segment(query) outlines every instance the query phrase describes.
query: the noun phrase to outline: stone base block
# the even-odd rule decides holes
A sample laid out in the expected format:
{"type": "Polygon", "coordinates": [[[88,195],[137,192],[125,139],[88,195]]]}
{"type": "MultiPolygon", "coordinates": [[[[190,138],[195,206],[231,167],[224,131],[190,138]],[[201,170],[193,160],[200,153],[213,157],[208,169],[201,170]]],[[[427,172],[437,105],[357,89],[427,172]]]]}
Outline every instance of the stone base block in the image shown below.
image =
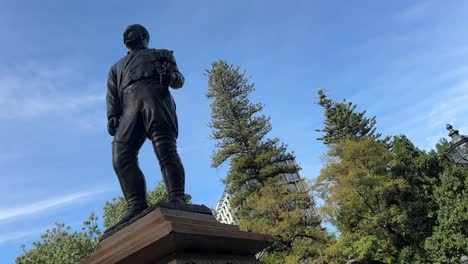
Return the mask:
{"type": "Polygon", "coordinates": [[[96,251],[92,255],[82,262],[82,264],[179,264],[228,264],[261,263],[255,260],[255,254],[267,247],[272,242],[270,237],[260,234],[240,231],[237,226],[222,224],[216,221],[212,215],[165,208],[157,208],[130,225],[118,231],[98,244],[96,251]]]}

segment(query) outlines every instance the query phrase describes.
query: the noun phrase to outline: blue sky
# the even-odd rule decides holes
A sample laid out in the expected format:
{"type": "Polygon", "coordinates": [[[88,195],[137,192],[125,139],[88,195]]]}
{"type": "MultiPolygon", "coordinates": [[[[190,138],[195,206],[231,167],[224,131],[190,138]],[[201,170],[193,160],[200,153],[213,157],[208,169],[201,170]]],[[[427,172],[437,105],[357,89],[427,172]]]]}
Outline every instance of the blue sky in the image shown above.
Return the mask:
{"type": "MultiPolygon", "coordinates": [[[[184,88],[173,92],[178,108],[180,126],[179,149],[187,174],[187,192],[191,194],[194,202],[214,207],[223,190],[221,181],[227,168],[210,168],[210,158],[214,143],[209,137],[211,131],[207,126],[210,119],[209,101],[204,96],[207,89],[207,77],[203,74],[213,61],[222,58],[247,70],[256,86],[251,100],[265,104],[264,114],[271,116],[273,130],[269,136],[279,137],[297,156],[304,177],[312,179],[318,175],[321,166],[320,157],[326,150],[314,129],[322,127],[323,114],[316,102],[316,90],[323,87],[336,101],[345,98],[358,104],[358,108],[376,116],[378,129],[386,135],[405,134],[420,148],[430,149],[438,139],[447,135],[445,124],[450,122],[463,133],[468,134],[468,122],[460,117],[468,112],[468,29],[467,1],[246,1],[142,1],[137,4],[129,1],[44,1],[0,0],[0,174],[0,263],[13,263],[23,244],[29,245],[57,220],[78,228],[92,211],[101,216],[104,203],[121,192],[111,164],[111,138],[106,131],[105,102],[105,83],[109,67],[126,53],[122,40],[122,32],[128,24],[139,23],[147,27],[151,35],[151,47],[172,49],[186,80],[184,88]]],[[[150,145],[146,143],[140,154],[140,161],[150,189],[162,178],[150,145]]]]}

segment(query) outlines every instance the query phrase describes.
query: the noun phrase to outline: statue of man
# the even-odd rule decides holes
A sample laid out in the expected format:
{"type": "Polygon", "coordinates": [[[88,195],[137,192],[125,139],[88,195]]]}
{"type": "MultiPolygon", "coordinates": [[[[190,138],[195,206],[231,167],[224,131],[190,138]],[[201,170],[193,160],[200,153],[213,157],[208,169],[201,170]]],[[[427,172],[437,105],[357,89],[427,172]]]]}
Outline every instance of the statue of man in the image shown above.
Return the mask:
{"type": "Polygon", "coordinates": [[[184,77],[179,71],[172,51],[161,49],[148,49],[149,33],[143,26],[136,24],[127,27],[123,35],[124,43],[129,50],[128,54],[111,67],[108,78],[106,100],[107,104],[108,130],[109,134],[114,137],[112,146],[113,166],[118,177],[122,191],[127,203],[127,212],[117,225],[128,221],[148,207],[146,199],[146,184],[144,176],[139,167],[137,154],[147,137],[151,141],[160,165],[164,182],[171,202],[184,204],[184,193],[185,175],[183,166],[177,151],[176,142],[178,135],[178,123],[176,113],[176,105],[169,91],[169,86],[176,89],[182,87],[184,83],[184,77]]]}

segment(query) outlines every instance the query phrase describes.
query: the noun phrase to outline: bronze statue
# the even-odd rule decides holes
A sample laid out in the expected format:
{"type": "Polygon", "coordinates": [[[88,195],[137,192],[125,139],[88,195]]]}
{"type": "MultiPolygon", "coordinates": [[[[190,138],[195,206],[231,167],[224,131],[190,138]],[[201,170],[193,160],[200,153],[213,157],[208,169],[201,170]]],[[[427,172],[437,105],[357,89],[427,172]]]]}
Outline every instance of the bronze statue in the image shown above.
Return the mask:
{"type": "Polygon", "coordinates": [[[114,137],[112,147],[113,166],[118,177],[122,191],[127,203],[127,212],[116,226],[129,221],[148,207],[146,200],[146,184],[144,176],[138,165],[138,153],[146,138],[150,139],[159,162],[165,184],[171,203],[185,205],[184,196],[185,175],[183,166],[177,151],[176,142],[178,135],[178,123],[175,103],[169,91],[169,86],[176,89],[182,87],[184,83],[184,77],[179,71],[172,51],[161,49],[148,49],[149,33],[143,26],[136,24],[127,27],[123,35],[125,44],[130,52],[111,67],[108,78],[106,99],[107,105],[108,129],[109,134],[114,137]]]}

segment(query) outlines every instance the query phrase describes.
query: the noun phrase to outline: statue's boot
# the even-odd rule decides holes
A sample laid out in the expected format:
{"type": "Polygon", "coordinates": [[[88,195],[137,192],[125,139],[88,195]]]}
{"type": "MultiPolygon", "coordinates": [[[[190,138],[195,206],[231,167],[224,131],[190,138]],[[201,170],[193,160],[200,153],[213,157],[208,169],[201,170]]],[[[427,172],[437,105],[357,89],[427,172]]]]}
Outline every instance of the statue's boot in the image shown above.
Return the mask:
{"type": "Polygon", "coordinates": [[[170,195],[169,202],[174,203],[186,204],[185,195],[170,195]]]}
{"type": "Polygon", "coordinates": [[[113,226],[118,226],[127,222],[145,210],[145,209],[149,207],[146,205],[144,206],[135,208],[133,207],[128,207],[126,212],[119,222],[118,222],[113,226]]]}
{"type": "Polygon", "coordinates": [[[128,222],[133,218],[142,212],[147,208],[148,208],[148,205],[145,205],[141,206],[137,206],[139,207],[131,206],[127,206],[127,210],[126,212],[119,222],[108,228],[104,231],[104,234],[114,229],[119,226],[124,224],[128,222]]]}
{"type": "Polygon", "coordinates": [[[176,142],[176,138],[167,136],[165,137],[157,137],[156,140],[153,140],[153,146],[156,154],[158,158],[163,178],[169,197],[170,202],[185,204],[185,174],[183,166],[180,158],[177,151],[176,142]]]}

